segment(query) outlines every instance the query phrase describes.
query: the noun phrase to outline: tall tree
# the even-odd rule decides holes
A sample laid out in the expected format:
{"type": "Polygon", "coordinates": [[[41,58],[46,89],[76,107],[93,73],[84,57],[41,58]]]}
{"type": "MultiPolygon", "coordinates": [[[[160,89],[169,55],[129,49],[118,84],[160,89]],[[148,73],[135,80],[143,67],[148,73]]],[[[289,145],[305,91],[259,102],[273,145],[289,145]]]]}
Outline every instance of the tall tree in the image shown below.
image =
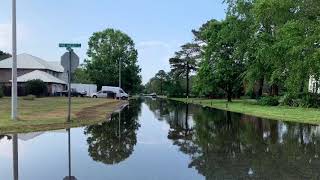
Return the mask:
{"type": "Polygon", "coordinates": [[[110,29],[106,29],[106,30],[99,32],[94,33],[90,38],[88,43],[89,47],[88,52],[87,50],[88,59],[85,60],[85,67],[90,79],[94,81],[99,87],[106,85],[113,86],[118,86],[119,72],[119,63],[121,66],[122,82],[121,87],[130,93],[134,93],[138,91],[140,87],[141,83],[141,78],[140,74],[141,70],[137,63],[138,52],[135,48],[135,45],[132,39],[126,34],[118,30],[110,29]]]}
{"type": "Polygon", "coordinates": [[[169,59],[170,65],[171,63],[172,72],[178,76],[186,77],[186,81],[187,85],[186,90],[186,96],[188,99],[189,95],[189,77],[191,72],[196,71],[197,67],[197,61],[200,57],[200,47],[198,44],[192,43],[188,43],[182,46],[181,45],[181,50],[177,52],[176,52],[174,57],[169,59]]]}
{"type": "Polygon", "coordinates": [[[85,68],[81,66],[80,68],[76,69],[72,76],[72,82],[75,83],[79,83],[88,84],[93,83],[88,74],[85,68]]]}
{"type": "Polygon", "coordinates": [[[160,94],[163,95],[163,87],[164,81],[167,75],[165,71],[164,70],[160,70],[156,75],[155,77],[158,79],[159,79],[160,83],[160,94]]]}
{"type": "Polygon", "coordinates": [[[203,55],[204,54],[197,80],[198,80],[198,85],[205,86],[209,86],[209,84],[224,90],[228,101],[231,101],[232,97],[238,94],[241,89],[242,85],[242,75],[244,68],[244,62],[243,64],[245,52],[242,50],[246,48],[243,43],[246,38],[245,24],[243,20],[241,20],[234,16],[227,16],[227,20],[221,21],[213,20],[208,23],[202,31],[200,37],[204,38],[206,43],[203,47],[204,51],[203,55]]]}

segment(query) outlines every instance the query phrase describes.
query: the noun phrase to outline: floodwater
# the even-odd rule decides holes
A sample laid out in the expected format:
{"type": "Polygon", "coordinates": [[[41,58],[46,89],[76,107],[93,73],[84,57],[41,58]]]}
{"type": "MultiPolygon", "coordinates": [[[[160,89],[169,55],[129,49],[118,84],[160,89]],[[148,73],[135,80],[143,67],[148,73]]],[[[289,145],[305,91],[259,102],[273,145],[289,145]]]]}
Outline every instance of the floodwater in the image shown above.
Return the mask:
{"type": "Polygon", "coordinates": [[[55,180],[70,179],[87,180],[172,180],[189,180],[240,179],[320,179],[320,161],[319,157],[320,145],[320,127],[306,124],[291,123],[262,119],[244,115],[165,100],[146,99],[133,101],[119,114],[114,114],[110,121],[100,124],[86,127],[55,131],[0,136],[0,180],[18,179],[27,180],[55,180]]]}

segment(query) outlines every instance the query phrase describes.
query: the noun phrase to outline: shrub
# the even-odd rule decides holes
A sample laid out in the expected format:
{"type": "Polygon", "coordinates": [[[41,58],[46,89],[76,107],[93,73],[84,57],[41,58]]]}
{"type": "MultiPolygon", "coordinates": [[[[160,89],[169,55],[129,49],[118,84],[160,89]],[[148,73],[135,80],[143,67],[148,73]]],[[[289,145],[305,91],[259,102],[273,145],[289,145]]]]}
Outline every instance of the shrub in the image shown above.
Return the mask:
{"type": "Polygon", "coordinates": [[[298,107],[313,108],[319,108],[320,106],[320,97],[318,94],[308,93],[301,93],[299,94],[294,95],[292,94],[287,94],[282,97],[280,101],[281,101],[281,105],[286,105],[294,107],[298,107]]]}
{"type": "Polygon", "coordinates": [[[33,100],[37,97],[33,95],[29,95],[22,98],[25,100],[33,100]]]}
{"type": "Polygon", "coordinates": [[[0,97],[1,99],[4,95],[3,89],[4,88],[0,87],[0,97]]]}
{"type": "Polygon", "coordinates": [[[295,99],[298,99],[296,95],[290,94],[285,94],[285,95],[281,97],[279,101],[281,105],[294,106],[296,103],[295,99]]]}
{"type": "Polygon", "coordinates": [[[31,80],[26,82],[26,86],[27,94],[34,95],[38,97],[43,96],[45,96],[47,93],[47,88],[46,83],[42,82],[44,81],[37,79],[35,80],[31,80]]]}
{"type": "Polygon", "coordinates": [[[267,97],[262,97],[258,100],[258,104],[260,105],[267,106],[278,106],[279,104],[279,97],[265,96],[267,97]]]}

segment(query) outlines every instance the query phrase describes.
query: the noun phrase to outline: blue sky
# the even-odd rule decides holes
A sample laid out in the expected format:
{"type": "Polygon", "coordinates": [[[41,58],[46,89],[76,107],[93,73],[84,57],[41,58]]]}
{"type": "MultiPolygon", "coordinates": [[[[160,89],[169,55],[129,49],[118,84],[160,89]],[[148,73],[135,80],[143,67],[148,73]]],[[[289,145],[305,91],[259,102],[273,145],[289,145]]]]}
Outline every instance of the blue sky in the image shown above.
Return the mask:
{"type": "MultiPolygon", "coordinates": [[[[142,69],[143,82],[146,83],[158,70],[163,69],[169,71],[170,67],[168,60],[183,43],[190,42],[193,38],[191,30],[196,29],[208,20],[213,18],[222,20],[225,16],[226,5],[221,2],[224,0],[116,0],[21,0],[17,0],[18,46],[18,53],[29,53],[47,60],[54,61],[59,61],[60,57],[64,50],[57,47],[59,42],[78,42],[83,44],[82,48],[75,50],[82,60],[86,58],[87,42],[92,33],[98,31],[108,28],[112,28],[119,29],[131,36],[135,43],[139,53],[138,63],[142,69]]],[[[11,52],[11,0],[1,0],[0,13],[0,49],[11,52]]]]}

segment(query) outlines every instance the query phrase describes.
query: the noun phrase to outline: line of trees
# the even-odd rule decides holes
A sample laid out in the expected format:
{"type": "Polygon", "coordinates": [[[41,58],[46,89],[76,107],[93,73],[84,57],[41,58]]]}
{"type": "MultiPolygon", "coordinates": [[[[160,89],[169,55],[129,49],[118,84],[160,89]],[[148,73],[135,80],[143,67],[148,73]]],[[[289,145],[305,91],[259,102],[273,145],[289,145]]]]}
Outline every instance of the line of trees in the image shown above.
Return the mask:
{"type": "MultiPolygon", "coordinates": [[[[232,98],[239,97],[246,94],[255,98],[259,98],[264,95],[275,96],[286,94],[297,96],[308,92],[308,85],[310,77],[313,77],[317,82],[320,78],[320,1],[314,0],[226,0],[228,7],[225,20],[219,20],[213,19],[203,24],[198,30],[192,30],[194,37],[194,41],[182,46],[180,51],[178,51],[174,57],[170,59],[171,70],[168,74],[170,81],[163,83],[168,83],[167,87],[173,86],[172,79],[183,79],[187,84],[184,88],[184,96],[188,96],[190,88],[188,88],[190,71],[196,71],[191,81],[192,87],[192,95],[197,96],[226,97],[230,102],[232,98]]],[[[159,78],[155,77],[146,85],[146,91],[149,91],[148,87],[159,78]]],[[[164,90],[167,95],[173,95],[168,90],[164,90]]]]}

